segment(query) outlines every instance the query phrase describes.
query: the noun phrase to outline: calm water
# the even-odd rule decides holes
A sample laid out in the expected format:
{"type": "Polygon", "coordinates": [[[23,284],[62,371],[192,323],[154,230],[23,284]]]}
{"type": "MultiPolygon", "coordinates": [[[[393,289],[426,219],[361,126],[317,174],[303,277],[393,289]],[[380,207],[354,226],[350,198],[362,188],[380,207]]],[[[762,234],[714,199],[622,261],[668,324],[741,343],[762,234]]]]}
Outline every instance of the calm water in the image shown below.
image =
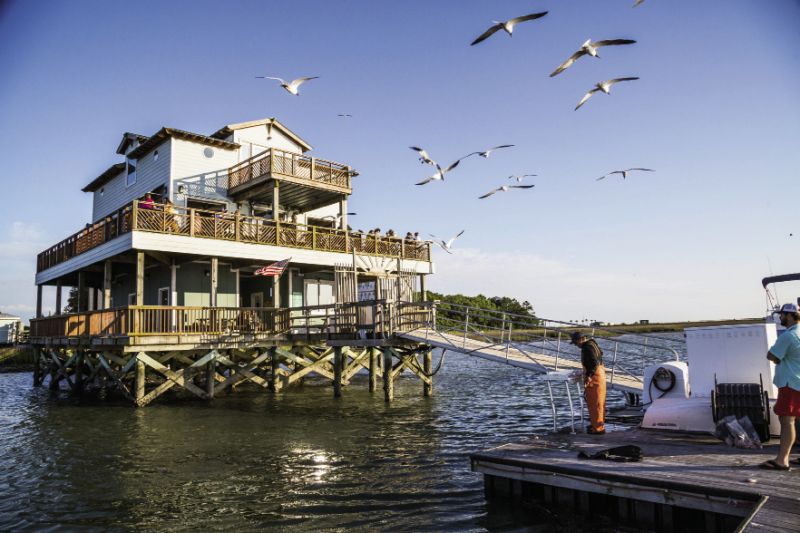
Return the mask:
{"type": "MultiPolygon", "coordinates": [[[[553,424],[545,386],[528,372],[448,352],[443,368],[435,378],[435,396],[424,399],[418,378],[403,374],[395,387],[395,401],[387,407],[381,392],[369,394],[366,376],[356,376],[340,400],[333,400],[331,384],[312,380],[278,394],[241,390],[213,401],[166,399],[139,410],[124,405],[51,396],[46,388],[32,389],[30,373],[0,374],[0,530],[120,530],[273,529],[303,531],[313,529],[479,530],[511,531],[538,523],[537,530],[552,530],[551,518],[489,507],[484,499],[481,475],[469,472],[469,453],[549,430],[553,424]]],[[[622,403],[618,395],[610,394],[609,404],[622,403]]]]}

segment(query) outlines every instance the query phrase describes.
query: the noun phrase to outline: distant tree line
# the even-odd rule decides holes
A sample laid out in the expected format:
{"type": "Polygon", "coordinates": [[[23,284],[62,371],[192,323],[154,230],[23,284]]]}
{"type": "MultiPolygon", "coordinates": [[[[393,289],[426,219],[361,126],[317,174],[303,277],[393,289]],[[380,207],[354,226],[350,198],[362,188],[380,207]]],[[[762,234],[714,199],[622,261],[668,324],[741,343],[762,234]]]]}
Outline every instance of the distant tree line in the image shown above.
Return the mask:
{"type": "MultiPolygon", "coordinates": [[[[476,308],[488,312],[484,313],[471,311],[470,318],[470,325],[495,329],[503,327],[502,313],[514,316],[507,319],[514,322],[514,328],[531,328],[540,325],[530,302],[526,301],[521,302],[514,298],[503,296],[494,296],[490,297],[480,294],[476,296],[468,296],[460,294],[448,295],[427,291],[427,301],[439,300],[443,303],[476,308]]],[[[465,313],[458,308],[445,306],[437,308],[437,322],[444,326],[451,326],[464,323],[465,313]]]]}

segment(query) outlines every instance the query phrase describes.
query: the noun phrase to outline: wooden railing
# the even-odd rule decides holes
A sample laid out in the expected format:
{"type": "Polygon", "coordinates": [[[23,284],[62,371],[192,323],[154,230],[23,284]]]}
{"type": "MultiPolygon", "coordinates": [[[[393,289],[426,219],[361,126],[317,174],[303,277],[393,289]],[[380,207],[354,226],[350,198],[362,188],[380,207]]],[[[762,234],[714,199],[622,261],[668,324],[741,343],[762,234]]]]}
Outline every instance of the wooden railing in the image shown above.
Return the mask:
{"type": "Polygon", "coordinates": [[[331,185],[350,190],[352,170],[346,165],[273,148],[269,149],[229,168],[228,191],[232,190],[251,181],[266,175],[275,176],[287,176],[309,181],[309,185],[320,184],[331,185]]]}
{"type": "Polygon", "coordinates": [[[83,253],[123,234],[131,231],[133,218],[133,205],[127,205],[101,220],[93,224],[89,224],[83,229],[41,253],[37,257],[37,273],[45,270],[83,253]]]}
{"type": "Polygon", "coordinates": [[[122,337],[214,335],[219,336],[253,335],[268,336],[286,333],[295,334],[315,334],[348,335],[358,339],[363,335],[388,335],[417,328],[430,321],[431,309],[427,303],[372,301],[370,302],[345,303],[294,308],[211,307],[166,306],[135,306],[62,315],[31,320],[30,337],[35,344],[47,339],[77,338],[81,339],[122,337]]]}
{"type": "Polygon", "coordinates": [[[390,237],[373,236],[324,227],[276,221],[257,217],[177,207],[166,208],[156,204],[154,209],[136,209],[134,226],[135,230],[271,245],[334,252],[384,256],[426,261],[430,261],[430,243],[390,237]]]}
{"type": "Polygon", "coordinates": [[[392,257],[425,261],[430,261],[430,243],[390,237],[373,236],[324,227],[289,223],[231,213],[208,211],[156,204],[146,208],[134,203],[77,233],[38,255],[37,262],[37,273],[45,270],[98,246],[132,230],[234,241],[323,251],[392,257]]]}

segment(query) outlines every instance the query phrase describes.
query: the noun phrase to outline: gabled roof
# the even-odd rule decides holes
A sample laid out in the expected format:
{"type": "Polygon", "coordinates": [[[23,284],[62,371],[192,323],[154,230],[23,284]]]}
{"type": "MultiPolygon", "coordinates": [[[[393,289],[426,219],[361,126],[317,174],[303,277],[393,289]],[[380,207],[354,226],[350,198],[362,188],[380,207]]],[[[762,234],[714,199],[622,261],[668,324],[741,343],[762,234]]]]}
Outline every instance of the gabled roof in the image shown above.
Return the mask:
{"type": "Polygon", "coordinates": [[[93,192],[97,190],[113,178],[117,176],[120,172],[124,171],[126,167],[126,163],[118,163],[113,165],[87,185],[81,190],[84,192],[93,192]]]}
{"type": "Polygon", "coordinates": [[[159,146],[162,142],[168,138],[173,137],[214,146],[225,149],[238,149],[240,145],[238,144],[199,134],[173,128],[163,127],[159,131],[149,138],[128,154],[128,158],[139,158],[159,146]]]}
{"type": "Polygon", "coordinates": [[[235,130],[264,125],[275,128],[279,130],[302,147],[304,151],[312,150],[312,146],[305,141],[273,117],[252,121],[227,125],[212,134],[211,137],[222,139],[227,137],[235,130]]]}
{"type": "Polygon", "coordinates": [[[125,150],[129,144],[136,140],[141,144],[145,142],[148,138],[147,136],[133,133],[129,132],[125,132],[121,141],[117,148],[116,153],[121,155],[125,155],[125,150]]]}

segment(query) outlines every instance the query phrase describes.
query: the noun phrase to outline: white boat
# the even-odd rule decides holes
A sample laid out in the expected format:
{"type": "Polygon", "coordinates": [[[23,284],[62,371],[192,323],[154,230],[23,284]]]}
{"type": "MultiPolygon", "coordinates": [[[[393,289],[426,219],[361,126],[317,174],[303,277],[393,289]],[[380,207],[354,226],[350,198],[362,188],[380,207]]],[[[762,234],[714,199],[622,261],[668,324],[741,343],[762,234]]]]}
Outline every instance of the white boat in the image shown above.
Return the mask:
{"type": "Polygon", "coordinates": [[[757,411],[759,401],[770,434],[777,435],[780,431],[778,417],[771,413],[779,391],[773,384],[775,365],[766,359],[766,354],[783,329],[774,318],[779,303],[769,292],[769,284],[800,280],[800,273],[763,278],[762,284],[767,292],[770,307],[765,322],[751,324],[685,328],[687,363],[671,361],[646,367],[644,374],[643,406],[646,410],[641,427],[706,433],[714,431],[716,420],[727,405],[738,404],[757,411]],[[722,394],[740,394],[741,398],[722,398],[722,394]],[[756,398],[754,392],[760,391],[761,398],[756,398]]]}

